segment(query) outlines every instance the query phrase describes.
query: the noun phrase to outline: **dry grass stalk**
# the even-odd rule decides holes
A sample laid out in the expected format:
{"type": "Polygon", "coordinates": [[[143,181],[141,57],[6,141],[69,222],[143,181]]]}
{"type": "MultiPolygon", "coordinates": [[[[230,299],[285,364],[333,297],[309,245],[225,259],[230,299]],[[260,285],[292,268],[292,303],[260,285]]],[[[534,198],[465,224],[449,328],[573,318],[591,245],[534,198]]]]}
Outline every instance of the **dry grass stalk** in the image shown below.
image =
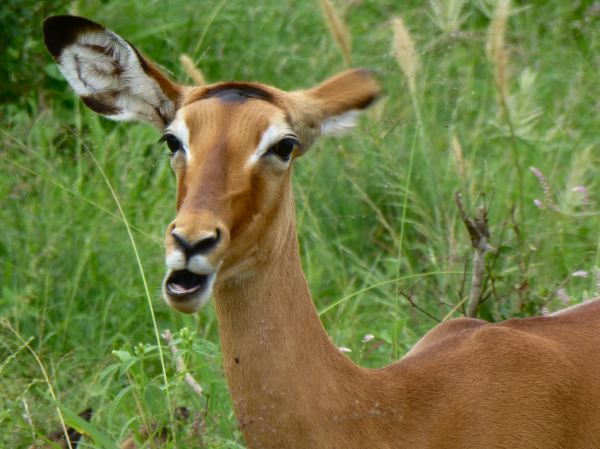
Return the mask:
{"type": "Polygon", "coordinates": [[[419,60],[414,43],[401,17],[394,17],[392,20],[393,36],[392,46],[393,54],[397,62],[407,79],[411,96],[415,97],[416,93],[416,76],[419,65],[419,60]]]}
{"type": "Polygon", "coordinates": [[[466,179],[466,164],[464,160],[462,147],[456,135],[453,133],[451,141],[451,146],[454,157],[456,168],[461,179],[466,179]]]}
{"type": "Polygon", "coordinates": [[[207,83],[204,76],[200,69],[198,69],[189,56],[185,54],[180,54],[180,62],[185,72],[192,80],[196,85],[203,85],[207,83]]]}
{"type": "Polygon", "coordinates": [[[336,11],[331,1],[332,0],[319,0],[320,5],[325,18],[326,23],[337,45],[342,53],[345,62],[348,66],[351,65],[351,36],[346,25],[336,11]]]}
{"type": "Polygon", "coordinates": [[[510,0],[498,0],[489,29],[486,45],[487,56],[494,65],[494,74],[496,87],[502,101],[506,104],[506,100],[508,96],[508,52],[505,45],[505,38],[506,28],[510,11],[510,0]]]}

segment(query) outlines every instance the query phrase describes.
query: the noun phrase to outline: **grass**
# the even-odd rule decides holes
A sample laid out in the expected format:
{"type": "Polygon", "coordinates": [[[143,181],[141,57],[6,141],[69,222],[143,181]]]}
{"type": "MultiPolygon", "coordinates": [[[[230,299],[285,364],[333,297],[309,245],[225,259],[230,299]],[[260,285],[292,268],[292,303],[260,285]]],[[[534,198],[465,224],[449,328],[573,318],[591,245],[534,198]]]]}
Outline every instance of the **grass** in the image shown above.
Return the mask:
{"type": "MultiPolygon", "coordinates": [[[[600,14],[594,2],[513,3],[504,34],[506,111],[498,100],[498,69],[485,51],[495,6],[493,1],[411,2],[367,1],[332,3],[351,37],[352,65],[375,68],[387,93],[350,136],[322,141],[296,164],[294,178],[303,264],[322,320],[335,343],[351,349],[350,357],[366,366],[379,366],[399,358],[426,331],[446,316],[461,316],[469,289],[472,249],[453,199],[459,190],[471,215],[479,206],[487,209],[493,249],[486,256],[485,300],[478,313],[489,321],[540,313],[594,297],[600,287],[600,205],[599,96],[600,14]],[[400,16],[420,59],[413,82],[408,81],[392,50],[393,16],[400,16]],[[535,167],[547,182],[547,190],[529,167],[535,167]]],[[[1,234],[0,239],[0,396],[0,425],[11,430],[0,435],[0,447],[27,447],[60,427],[60,409],[66,424],[86,431],[85,447],[110,447],[147,423],[169,425],[173,435],[164,447],[244,448],[221,371],[217,324],[211,304],[194,316],[177,315],[161,303],[159,287],[163,272],[162,233],[174,212],[174,181],[156,132],[145,125],[114,123],[98,117],[80,104],[40,46],[40,23],[30,22],[27,47],[46,75],[45,83],[22,99],[3,105],[0,159],[1,234]],[[171,328],[188,369],[205,390],[202,398],[192,394],[157,333],[171,328]],[[75,415],[90,405],[95,411],[90,427],[78,421],[75,415]],[[192,417],[183,425],[177,421],[177,407],[188,407],[192,417]]],[[[209,80],[259,80],[286,89],[309,86],[346,67],[348,58],[332,35],[318,2],[267,1],[249,5],[238,0],[194,3],[180,1],[93,1],[48,9],[45,13],[63,13],[74,10],[119,32],[181,81],[187,78],[178,56],[186,52],[209,80]]]]}

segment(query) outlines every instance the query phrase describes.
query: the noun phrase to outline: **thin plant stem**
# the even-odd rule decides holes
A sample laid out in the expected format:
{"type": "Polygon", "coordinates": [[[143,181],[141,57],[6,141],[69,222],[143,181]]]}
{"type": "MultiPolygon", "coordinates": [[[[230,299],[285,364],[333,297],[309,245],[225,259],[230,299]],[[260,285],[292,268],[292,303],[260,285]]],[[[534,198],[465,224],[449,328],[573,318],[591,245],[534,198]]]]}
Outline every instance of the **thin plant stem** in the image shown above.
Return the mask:
{"type": "Polygon", "coordinates": [[[110,181],[99,162],[88,148],[85,145],[84,147],[97,167],[106,184],[109,189],[118,208],[129,237],[131,245],[135,255],[136,260],[142,281],[151,317],[159,355],[163,377],[165,389],[167,405],[169,412],[170,420],[172,427],[174,424],[174,418],[171,404],[168,379],[166,371],[166,366],[161,341],[151,297],[148,286],[143,266],[132,231],[131,227],[123,209],[120,201],[110,181]]]}
{"type": "Polygon", "coordinates": [[[469,296],[465,296],[459,303],[454,306],[454,308],[440,321],[444,322],[451,318],[454,313],[464,305],[464,303],[468,301],[470,297],[469,296]]]}
{"type": "Polygon", "coordinates": [[[523,174],[517,146],[517,140],[508,105],[507,100],[503,94],[499,91],[500,105],[509,130],[512,156],[513,156],[513,162],[515,169],[517,180],[519,211],[520,219],[524,221],[524,193],[523,174]]]}
{"type": "Polygon", "coordinates": [[[420,135],[420,117],[418,103],[414,95],[411,95],[412,102],[417,122],[417,130],[414,134],[409,157],[409,161],[404,190],[404,198],[402,208],[402,214],[400,228],[400,234],[398,240],[398,254],[397,277],[400,277],[403,246],[403,241],[404,237],[408,206],[408,200],[412,176],[412,172],[414,163],[414,159],[418,138],[420,135]]]}
{"type": "Polygon", "coordinates": [[[213,10],[207,22],[203,28],[203,31],[192,53],[192,59],[195,60],[207,34],[210,28],[216,17],[223,7],[228,0],[222,0],[213,10]]]}
{"type": "Polygon", "coordinates": [[[428,277],[438,275],[460,275],[463,273],[459,271],[437,271],[433,272],[421,273],[412,274],[387,280],[370,286],[352,293],[325,307],[318,312],[319,316],[321,316],[327,313],[331,310],[350,299],[361,294],[376,288],[382,287],[382,286],[406,280],[424,277],[428,277]]]}

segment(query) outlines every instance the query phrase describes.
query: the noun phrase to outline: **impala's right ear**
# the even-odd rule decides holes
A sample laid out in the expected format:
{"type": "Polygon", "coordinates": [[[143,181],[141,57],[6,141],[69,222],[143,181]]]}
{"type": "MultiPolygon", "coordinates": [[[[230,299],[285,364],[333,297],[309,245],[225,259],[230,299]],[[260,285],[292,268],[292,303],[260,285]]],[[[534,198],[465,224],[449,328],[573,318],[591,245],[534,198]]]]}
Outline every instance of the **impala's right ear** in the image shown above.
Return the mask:
{"type": "Polygon", "coordinates": [[[47,18],[43,24],[45,45],[58,64],[60,70],[71,86],[86,105],[99,114],[114,120],[141,120],[150,122],[161,130],[173,119],[181,97],[182,87],[171,81],[150,61],[141,56],[138,50],[121,37],[97,23],[81,17],[64,15],[47,18]]]}

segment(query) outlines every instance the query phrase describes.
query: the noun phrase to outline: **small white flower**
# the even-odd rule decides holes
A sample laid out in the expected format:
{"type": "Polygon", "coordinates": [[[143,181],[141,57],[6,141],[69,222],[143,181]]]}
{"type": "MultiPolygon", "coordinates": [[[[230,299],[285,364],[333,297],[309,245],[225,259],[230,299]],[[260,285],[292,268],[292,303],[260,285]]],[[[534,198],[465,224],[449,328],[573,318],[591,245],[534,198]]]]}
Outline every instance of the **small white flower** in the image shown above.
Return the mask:
{"type": "Polygon", "coordinates": [[[564,288],[560,288],[556,293],[559,298],[565,305],[569,304],[571,300],[566,291],[564,288]]]}
{"type": "Polygon", "coordinates": [[[362,342],[365,343],[372,341],[375,337],[373,334],[367,334],[362,338],[362,342]]]}
{"type": "Polygon", "coordinates": [[[543,208],[543,204],[541,200],[537,199],[534,199],[533,202],[535,206],[539,209],[541,209],[543,208]]]}
{"type": "Polygon", "coordinates": [[[574,277],[577,277],[584,278],[588,277],[588,272],[583,270],[579,270],[572,273],[573,278],[574,277]]]}
{"type": "Polygon", "coordinates": [[[338,350],[343,353],[349,353],[353,351],[349,348],[345,347],[338,347],[338,350]]]}

